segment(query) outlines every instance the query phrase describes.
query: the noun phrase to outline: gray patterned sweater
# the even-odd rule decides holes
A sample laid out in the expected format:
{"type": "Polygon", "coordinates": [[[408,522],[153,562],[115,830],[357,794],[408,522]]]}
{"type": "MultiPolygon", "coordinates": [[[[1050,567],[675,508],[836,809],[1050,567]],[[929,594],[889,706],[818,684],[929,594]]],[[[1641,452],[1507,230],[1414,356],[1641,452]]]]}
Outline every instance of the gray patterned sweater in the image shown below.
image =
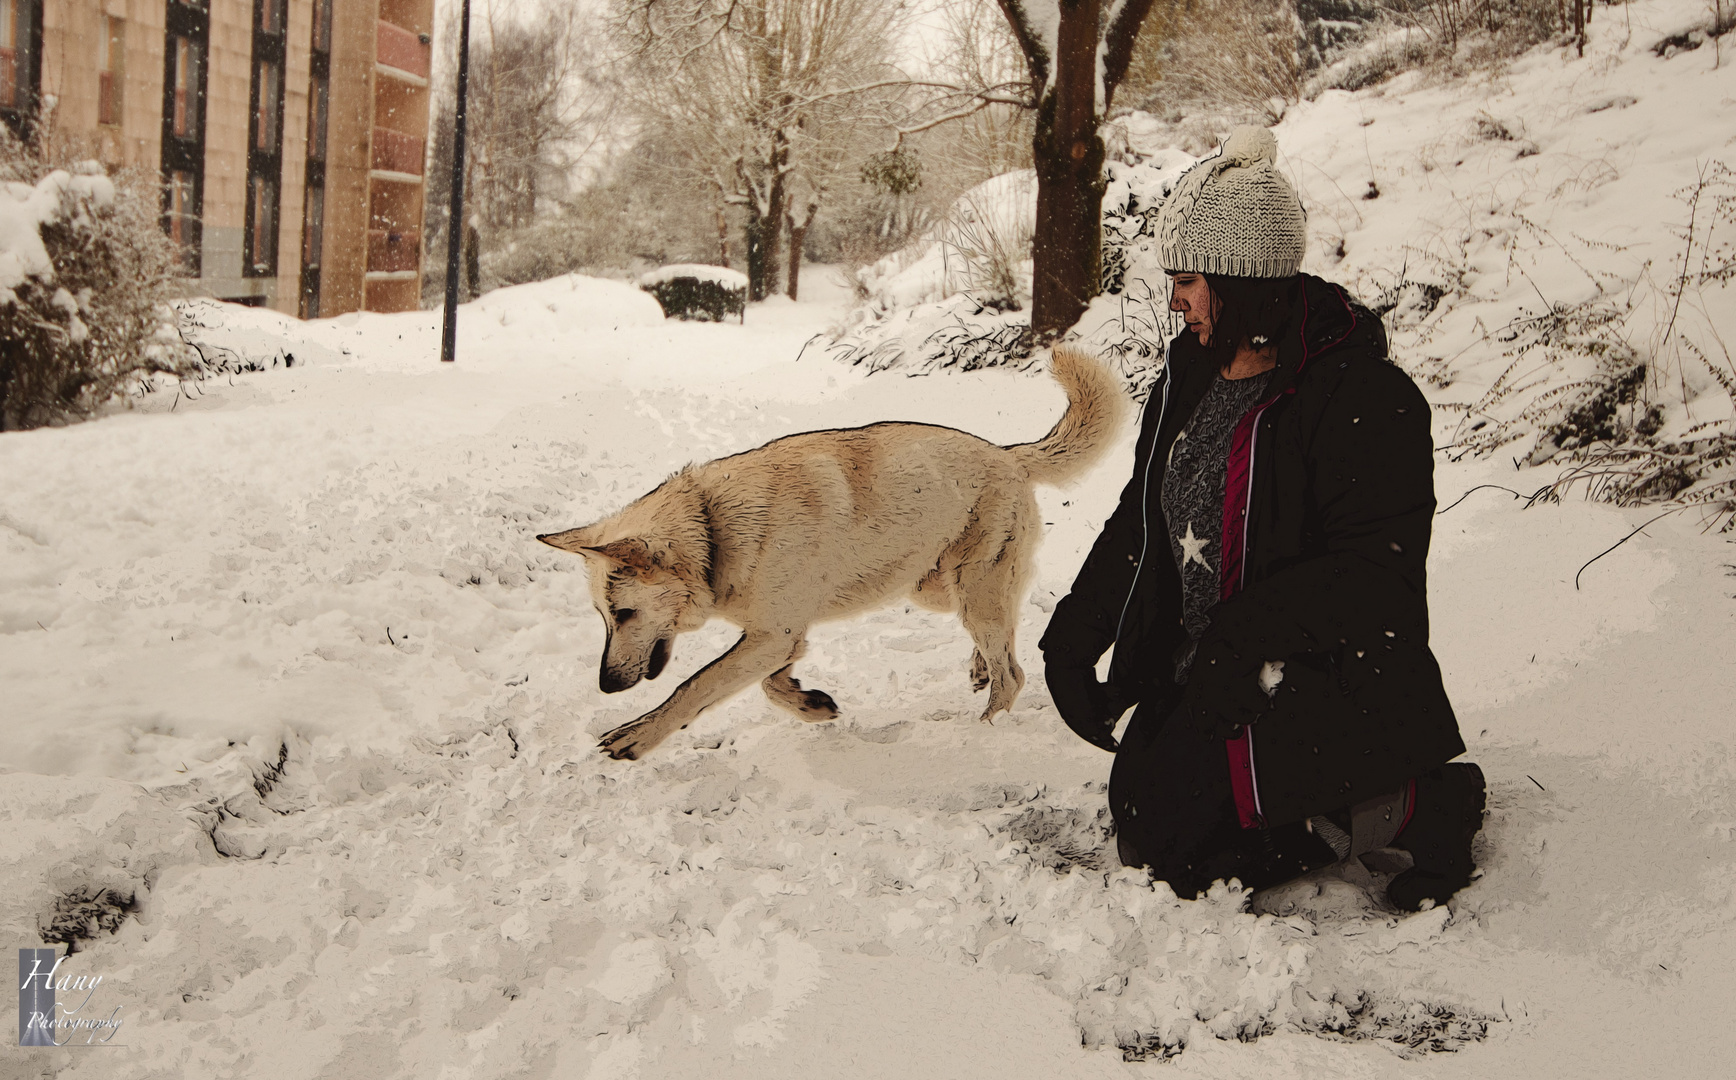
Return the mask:
{"type": "Polygon", "coordinates": [[[1210,625],[1210,612],[1219,600],[1223,513],[1227,460],[1231,438],[1238,421],[1262,399],[1273,375],[1270,371],[1251,377],[1233,380],[1217,375],[1195,411],[1171,447],[1160,494],[1162,510],[1168,525],[1170,546],[1183,586],[1182,620],[1188,636],[1175,655],[1175,682],[1185,683],[1201,636],[1210,625]]]}

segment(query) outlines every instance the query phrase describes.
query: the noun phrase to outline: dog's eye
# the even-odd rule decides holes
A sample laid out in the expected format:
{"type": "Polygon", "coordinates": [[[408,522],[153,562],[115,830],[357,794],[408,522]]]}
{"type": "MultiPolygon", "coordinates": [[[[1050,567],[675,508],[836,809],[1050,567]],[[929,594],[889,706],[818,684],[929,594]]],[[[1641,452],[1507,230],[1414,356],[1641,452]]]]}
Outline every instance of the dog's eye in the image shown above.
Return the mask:
{"type": "Polygon", "coordinates": [[[613,612],[614,623],[618,626],[624,623],[636,615],[636,609],[618,609],[613,612]]]}

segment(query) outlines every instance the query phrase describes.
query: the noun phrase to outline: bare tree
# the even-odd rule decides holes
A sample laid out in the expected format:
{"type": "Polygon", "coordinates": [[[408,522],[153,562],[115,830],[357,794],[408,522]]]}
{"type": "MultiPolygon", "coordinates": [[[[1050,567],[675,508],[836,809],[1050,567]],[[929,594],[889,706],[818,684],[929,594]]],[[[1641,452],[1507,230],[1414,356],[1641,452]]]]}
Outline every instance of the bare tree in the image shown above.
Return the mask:
{"type": "Polygon", "coordinates": [[[861,137],[864,126],[882,125],[892,132],[899,98],[909,83],[889,59],[909,12],[904,4],[887,0],[617,0],[613,30],[624,66],[631,66],[630,94],[646,129],[680,147],[690,169],[714,188],[723,204],[741,207],[751,298],[762,299],[778,288],[782,231],[795,230],[790,267],[799,265],[800,243],[843,160],[842,146],[861,137]]]}
{"type": "Polygon", "coordinates": [[[998,0],[1026,60],[1029,103],[1037,111],[1032,152],[1038,180],[1037,224],[1033,244],[1034,267],[1032,329],[1038,340],[1049,340],[1075,323],[1100,285],[1104,146],[1099,131],[1116,88],[1126,72],[1139,27],[1153,4],[1148,0],[998,0]]]}
{"type": "Polygon", "coordinates": [[[486,227],[501,228],[528,225],[536,215],[539,196],[562,194],[575,169],[606,137],[614,93],[601,76],[594,26],[577,0],[547,0],[526,15],[518,4],[509,18],[491,1],[483,12],[483,25],[473,41],[468,124],[471,132],[468,190],[478,217],[486,227]]]}
{"type": "Polygon", "coordinates": [[[1016,169],[1030,168],[1034,118],[1032,103],[1016,95],[1027,83],[1026,62],[1018,42],[995,0],[950,0],[931,17],[939,25],[929,66],[959,88],[942,96],[942,103],[966,114],[936,130],[937,141],[944,150],[936,164],[957,178],[961,189],[1016,169]]]}
{"type": "MultiPolygon", "coordinates": [[[[465,184],[468,222],[465,261],[474,271],[482,249],[492,249],[503,235],[531,225],[549,202],[566,194],[576,175],[597,167],[612,136],[616,94],[597,55],[597,24],[583,0],[542,0],[534,5],[489,2],[473,15],[465,184]]],[[[442,285],[447,227],[444,213],[453,168],[452,101],[448,93],[436,100],[431,148],[424,234],[427,255],[424,292],[442,285]]],[[[442,35],[454,50],[444,61],[449,70],[455,66],[456,32],[442,35]]],[[[450,87],[450,79],[436,79],[439,86],[450,87]]]]}

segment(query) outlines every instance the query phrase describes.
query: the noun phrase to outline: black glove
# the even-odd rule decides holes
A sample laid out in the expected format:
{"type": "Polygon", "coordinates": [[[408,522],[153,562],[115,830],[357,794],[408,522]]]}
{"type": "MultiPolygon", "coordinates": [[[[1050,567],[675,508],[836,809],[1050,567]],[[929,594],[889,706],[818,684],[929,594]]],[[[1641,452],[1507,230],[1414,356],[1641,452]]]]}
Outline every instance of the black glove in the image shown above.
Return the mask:
{"type": "Polygon", "coordinates": [[[1087,666],[1051,661],[1046,663],[1045,676],[1049,691],[1059,713],[1070,728],[1084,740],[1113,753],[1119,747],[1112,733],[1126,706],[1109,686],[1099,682],[1093,669],[1087,666]]]}
{"type": "Polygon", "coordinates": [[[1236,738],[1244,726],[1251,724],[1272,707],[1271,697],[1259,686],[1263,662],[1221,641],[1209,639],[1201,643],[1189,673],[1181,708],[1200,726],[1219,738],[1236,738]]]}

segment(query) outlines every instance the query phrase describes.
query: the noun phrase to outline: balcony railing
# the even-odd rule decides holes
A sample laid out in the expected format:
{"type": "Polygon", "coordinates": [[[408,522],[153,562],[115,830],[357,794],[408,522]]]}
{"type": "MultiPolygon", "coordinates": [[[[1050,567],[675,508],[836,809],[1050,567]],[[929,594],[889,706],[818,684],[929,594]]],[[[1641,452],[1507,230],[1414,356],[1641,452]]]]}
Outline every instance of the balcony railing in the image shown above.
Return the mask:
{"type": "Polygon", "coordinates": [[[369,272],[393,272],[416,271],[418,267],[419,248],[417,235],[413,233],[389,231],[382,229],[370,229],[367,268],[369,272]]]}
{"type": "Polygon", "coordinates": [[[424,44],[419,35],[382,20],[378,22],[377,39],[377,60],[380,64],[400,70],[425,79],[429,76],[431,49],[430,44],[424,44]]]}
{"type": "Polygon", "coordinates": [[[424,140],[385,128],[374,128],[373,135],[371,169],[421,176],[424,171],[424,140]]]}

